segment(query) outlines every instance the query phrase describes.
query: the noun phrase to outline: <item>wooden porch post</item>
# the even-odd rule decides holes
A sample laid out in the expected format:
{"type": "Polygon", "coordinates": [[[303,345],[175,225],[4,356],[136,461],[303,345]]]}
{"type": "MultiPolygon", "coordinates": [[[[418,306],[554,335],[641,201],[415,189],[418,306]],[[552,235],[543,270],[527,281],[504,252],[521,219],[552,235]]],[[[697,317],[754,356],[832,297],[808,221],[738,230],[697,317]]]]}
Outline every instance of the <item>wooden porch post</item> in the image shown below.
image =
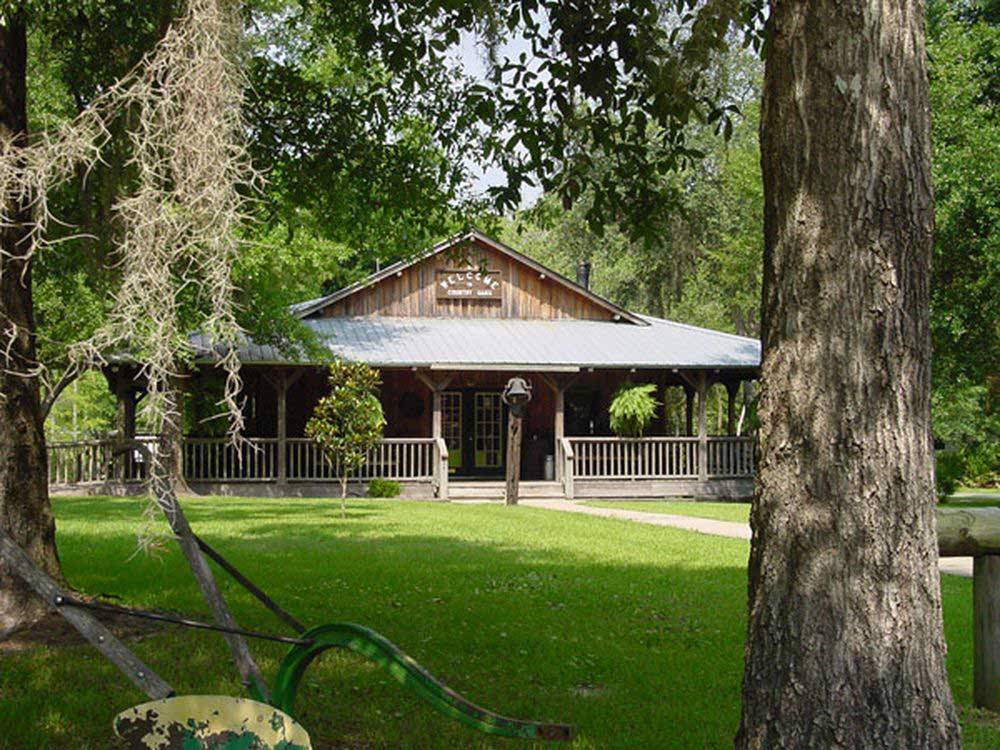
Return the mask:
{"type": "Polygon", "coordinates": [[[691,386],[685,384],[684,388],[685,394],[685,433],[688,437],[694,435],[693,424],[694,399],[695,391],[691,386]]]}
{"type": "MultiPolygon", "coordinates": [[[[435,380],[425,373],[416,370],[415,375],[431,391],[432,399],[432,437],[443,441],[443,393],[450,384],[454,376],[450,375],[445,376],[439,380],[435,380]]],[[[437,490],[438,498],[442,500],[448,500],[448,473],[449,467],[447,461],[440,461],[436,471],[440,472],[437,490]]]]}
{"type": "Polygon", "coordinates": [[[659,399],[661,404],[660,409],[660,434],[667,435],[669,423],[667,411],[668,405],[668,392],[669,386],[665,376],[661,376],[657,384],[659,399]]]}
{"type": "Polygon", "coordinates": [[[735,435],[736,429],[736,413],[735,409],[736,403],[736,396],[740,386],[740,382],[730,382],[726,384],[728,400],[727,401],[727,432],[730,436],[735,435]]]}
{"type": "Polygon", "coordinates": [[[442,391],[435,388],[432,392],[432,437],[440,439],[443,435],[442,410],[442,391]]]}
{"type": "Polygon", "coordinates": [[[561,482],[563,480],[564,462],[560,460],[561,454],[561,441],[565,434],[565,388],[560,387],[555,390],[554,397],[554,456],[555,460],[554,473],[554,479],[561,482]]]}
{"type": "Polygon", "coordinates": [[[116,385],[116,431],[120,442],[134,439],[136,431],[136,414],[137,394],[136,389],[119,381],[116,385]]]}
{"type": "Polygon", "coordinates": [[[698,426],[699,448],[699,482],[706,482],[708,478],[708,454],[707,431],[707,378],[705,373],[701,371],[698,381],[698,426]]]}
{"type": "Polygon", "coordinates": [[[565,459],[561,451],[561,441],[565,434],[565,393],[576,377],[562,378],[542,373],[541,378],[552,391],[554,396],[553,446],[554,452],[554,480],[563,482],[565,473],[565,459]]]}
{"type": "Polygon", "coordinates": [[[420,371],[416,371],[414,375],[431,391],[432,397],[432,437],[438,438],[443,436],[442,408],[442,394],[450,384],[454,376],[450,375],[445,376],[438,380],[433,379],[430,375],[420,371]]]}
{"type": "MultiPolygon", "coordinates": [[[[115,383],[116,405],[116,414],[115,423],[117,440],[120,444],[119,450],[127,443],[135,439],[136,429],[136,418],[137,390],[118,375],[115,383]]],[[[111,478],[123,482],[135,477],[135,461],[132,451],[116,450],[112,463],[111,478]]]]}
{"type": "Polygon", "coordinates": [[[291,386],[304,374],[304,370],[297,370],[290,375],[287,371],[281,370],[276,378],[269,376],[265,376],[275,388],[277,399],[277,423],[276,427],[277,447],[276,465],[277,473],[277,483],[284,486],[287,482],[287,393],[291,386]]]}
{"type": "Polygon", "coordinates": [[[282,369],[275,385],[277,393],[277,481],[279,485],[285,485],[287,481],[287,400],[288,379],[287,373],[282,369]]]}

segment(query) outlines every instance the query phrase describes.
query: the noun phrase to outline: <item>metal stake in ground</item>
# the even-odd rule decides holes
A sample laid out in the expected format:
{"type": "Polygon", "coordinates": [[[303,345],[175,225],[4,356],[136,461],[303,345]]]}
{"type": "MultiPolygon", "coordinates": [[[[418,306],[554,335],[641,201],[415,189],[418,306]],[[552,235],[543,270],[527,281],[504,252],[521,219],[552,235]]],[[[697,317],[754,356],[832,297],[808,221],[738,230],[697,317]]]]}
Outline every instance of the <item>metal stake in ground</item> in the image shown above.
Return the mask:
{"type": "Polygon", "coordinates": [[[531,384],[521,377],[513,377],[508,382],[502,394],[502,400],[509,407],[506,471],[506,486],[505,501],[507,505],[516,505],[518,501],[522,428],[522,422],[528,403],[531,399],[531,384]]]}

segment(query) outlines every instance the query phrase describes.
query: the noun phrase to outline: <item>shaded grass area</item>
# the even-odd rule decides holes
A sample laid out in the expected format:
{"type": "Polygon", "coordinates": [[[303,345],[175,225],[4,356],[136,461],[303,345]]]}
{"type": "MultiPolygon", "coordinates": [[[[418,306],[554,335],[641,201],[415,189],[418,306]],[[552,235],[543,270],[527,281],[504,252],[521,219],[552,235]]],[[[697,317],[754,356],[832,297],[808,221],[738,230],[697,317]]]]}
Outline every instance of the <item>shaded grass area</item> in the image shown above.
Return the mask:
{"type": "MultiPolygon", "coordinates": [[[[744,627],[746,542],[525,507],[441,505],[411,502],[353,501],[344,520],[332,501],[197,499],[185,502],[195,529],[308,625],[346,619],[376,628],[470,699],[509,715],[574,722],[581,733],[572,748],[729,748],[738,718],[744,627]]],[[[83,646],[5,654],[0,679],[0,748],[111,748],[110,721],[114,713],[145,699],[93,650],[83,646]]],[[[481,736],[439,716],[356,656],[332,654],[313,664],[299,692],[298,714],[318,748],[529,748],[537,745],[481,736]]],[[[127,499],[73,498],[55,500],[62,559],[71,584],[88,593],[120,595],[128,604],[205,616],[205,608],[181,556],[170,541],[158,557],[135,556],[135,534],[141,523],[141,502],[127,499]]],[[[219,635],[172,629],[130,643],[181,693],[243,694],[219,635]]],[[[971,702],[971,581],[944,577],[950,672],[957,699],[966,706],[971,702]]],[[[273,618],[228,581],[222,583],[242,626],[280,631],[273,618]]],[[[966,748],[992,748],[1000,744],[1000,725],[982,714],[963,709],[966,748]]],[[[273,675],[284,648],[274,644],[253,644],[265,674],[273,675]]]]}
{"type": "Polygon", "coordinates": [[[734,502],[657,501],[593,501],[585,504],[599,507],[647,512],[690,516],[717,520],[747,523],[749,518],[750,503],[734,502]]]}

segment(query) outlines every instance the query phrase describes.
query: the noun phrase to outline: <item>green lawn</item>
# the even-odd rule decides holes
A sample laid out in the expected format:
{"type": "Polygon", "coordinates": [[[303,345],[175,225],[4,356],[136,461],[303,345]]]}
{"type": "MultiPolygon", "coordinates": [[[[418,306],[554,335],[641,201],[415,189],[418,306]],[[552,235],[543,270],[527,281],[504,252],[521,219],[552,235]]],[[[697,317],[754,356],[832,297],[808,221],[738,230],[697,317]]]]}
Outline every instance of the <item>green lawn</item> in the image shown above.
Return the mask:
{"type": "Polygon", "coordinates": [[[944,504],[953,507],[995,507],[1000,506],[1000,491],[995,489],[983,488],[972,488],[962,487],[953,495],[948,498],[944,504]]]}
{"type": "MultiPolygon", "coordinates": [[[[652,501],[592,501],[585,504],[599,507],[657,513],[681,515],[727,521],[748,523],[750,504],[743,502],[652,501]]],[[[960,492],[943,503],[944,507],[1000,507],[1000,496],[996,490],[968,488],[963,488],[960,492]]]]}
{"type": "MultiPolygon", "coordinates": [[[[334,502],[307,500],[198,499],[186,502],[195,529],[308,624],[347,619],[377,628],[469,698],[509,715],[570,721],[580,728],[574,748],[728,748],[737,723],[744,627],[746,542],[525,507],[439,505],[413,502],[352,502],[348,519],[342,520],[334,502]]],[[[92,649],[84,646],[4,655],[0,677],[0,749],[108,749],[111,716],[144,698],[92,649]]],[[[318,748],[527,748],[530,744],[482,737],[443,718],[401,691],[397,684],[352,655],[327,655],[313,665],[299,693],[300,717],[318,748]]],[[[178,551],[170,544],[158,558],[133,555],[142,505],[133,499],[56,499],[61,554],[70,583],[84,591],[119,595],[132,604],[204,615],[205,609],[178,551]]],[[[240,694],[240,688],[219,635],[171,629],[132,644],[180,692],[240,694]]],[[[944,577],[945,611],[952,682],[959,703],[967,707],[971,699],[971,581],[944,577]]],[[[1000,723],[963,708],[966,749],[1000,746],[1000,723]]],[[[227,582],[225,586],[242,626],[276,630],[274,619],[227,582]]],[[[265,673],[272,675],[283,649],[275,644],[255,644],[265,673]]]]}
{"type": "Polygon", "coordinates": [[[977,495],[986,496],[992,499],[1000,500],[1000,488],[990,487],[979,487],[961,486],[955,494],[960,496],[965,495],[977,495]]]}
{"type": "Polygon", "coordinates": [[[598,507],[690,516],[726,521],[748,523],[749,503],[723,502],[663,501],[596,501],[586,503],[598,507]]]}

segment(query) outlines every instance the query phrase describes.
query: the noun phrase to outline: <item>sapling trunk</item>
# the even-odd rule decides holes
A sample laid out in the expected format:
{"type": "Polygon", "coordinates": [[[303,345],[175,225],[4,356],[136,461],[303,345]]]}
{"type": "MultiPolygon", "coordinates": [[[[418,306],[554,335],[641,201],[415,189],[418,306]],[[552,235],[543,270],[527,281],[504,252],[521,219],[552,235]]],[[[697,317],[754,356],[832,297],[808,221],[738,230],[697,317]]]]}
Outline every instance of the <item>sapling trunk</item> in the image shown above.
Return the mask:
{"type": "Polygon", "coordinates": [[[348,476],[346,473],[341,478],[341,512],[342,518],[346,518],[346,503],[348,476]]]}

